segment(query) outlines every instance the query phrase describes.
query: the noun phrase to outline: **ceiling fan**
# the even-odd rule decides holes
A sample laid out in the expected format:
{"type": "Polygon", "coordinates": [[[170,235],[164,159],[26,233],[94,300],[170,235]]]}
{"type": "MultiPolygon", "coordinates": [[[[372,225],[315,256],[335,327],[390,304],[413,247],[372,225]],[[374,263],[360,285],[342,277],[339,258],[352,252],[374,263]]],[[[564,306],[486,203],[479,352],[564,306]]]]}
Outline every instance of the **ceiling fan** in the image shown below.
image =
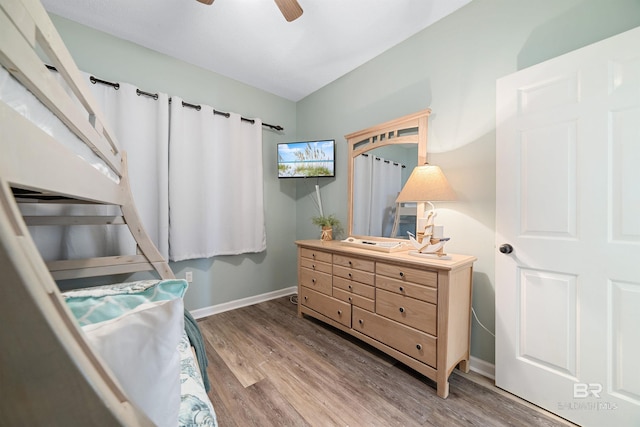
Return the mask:
{"type": "MultiPolygon", "coordinates": [[[[293,21],[298,18],[303,14],[303,10],[299,4],[297,0],[274,0],[283,15],[288,22],[293,21]]],[[[215,0],[196,0],[204,4],[211,5],[215,0]]]]}

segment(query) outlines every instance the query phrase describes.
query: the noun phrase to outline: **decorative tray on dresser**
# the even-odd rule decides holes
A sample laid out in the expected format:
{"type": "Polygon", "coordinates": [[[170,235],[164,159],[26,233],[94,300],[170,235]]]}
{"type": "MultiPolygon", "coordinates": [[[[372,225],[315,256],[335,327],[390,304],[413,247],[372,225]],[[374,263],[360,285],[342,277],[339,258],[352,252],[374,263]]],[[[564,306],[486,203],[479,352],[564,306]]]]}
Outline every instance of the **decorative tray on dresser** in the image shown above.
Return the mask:
{"type": "Polygon", "coordinates": [[[469,371],[470,326],[473,264],[476,257],[453,254],[450,260],[428,259],[412,256],[406,252],[385,253],[344,245],[337,241],[301,240],[296,242],[298,249],[298,316],[311,316],[350,334],[384,352],[436,382],[438,397],[447,398],[449,391],[448,377],[456,366],[465,372],[469,371]]]}

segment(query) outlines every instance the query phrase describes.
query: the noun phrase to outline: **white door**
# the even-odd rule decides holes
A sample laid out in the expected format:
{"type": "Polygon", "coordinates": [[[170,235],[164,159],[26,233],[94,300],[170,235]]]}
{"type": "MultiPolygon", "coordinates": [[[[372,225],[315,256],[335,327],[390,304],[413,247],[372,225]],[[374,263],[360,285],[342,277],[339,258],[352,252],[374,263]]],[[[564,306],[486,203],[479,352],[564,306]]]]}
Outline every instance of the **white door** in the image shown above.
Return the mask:
{"type": "Polygon", "coordinates": [[[496,313],[496,385],[563,417],[585,426],[640,426],[640,27],[633,30],[500,79],[497,85],[496,313]]]}

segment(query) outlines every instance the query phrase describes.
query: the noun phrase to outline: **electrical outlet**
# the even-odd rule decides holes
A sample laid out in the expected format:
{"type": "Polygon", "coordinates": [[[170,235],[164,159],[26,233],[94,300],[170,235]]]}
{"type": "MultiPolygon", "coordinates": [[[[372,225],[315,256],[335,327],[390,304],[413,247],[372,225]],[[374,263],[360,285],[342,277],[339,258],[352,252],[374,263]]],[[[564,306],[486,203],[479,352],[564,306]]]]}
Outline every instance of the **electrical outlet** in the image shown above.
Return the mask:
{"type": "Polygon", "coordinates": [[[192,283],[193,279],[193,275],[192,271],[187,271],[185,274],[185,278],[188,283],[192,283]]]}

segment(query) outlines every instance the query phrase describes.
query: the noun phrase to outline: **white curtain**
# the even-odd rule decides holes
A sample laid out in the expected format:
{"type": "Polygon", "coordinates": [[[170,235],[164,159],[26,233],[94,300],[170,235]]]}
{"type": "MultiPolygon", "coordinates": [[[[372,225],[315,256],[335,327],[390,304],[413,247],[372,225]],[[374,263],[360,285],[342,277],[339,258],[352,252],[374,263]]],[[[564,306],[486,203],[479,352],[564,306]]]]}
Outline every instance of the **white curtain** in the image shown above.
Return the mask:
{"type": "Polygon", "coordinates": [[[373,156],[364,154],[354,158],[353,189],[353,209],[352,232],[356,235],[370,235],[369,228],[371,212],[372,160],[373,156]]]}
{"type": "MultiPolygon", "coordinates": [[[[119,83],[119,90],[105,84],[90,84],[91,89],[98,101],[107,121],[119,142],[122,150],[126,151],[131,188],[136,207],[144,228],[162,255],[168,257],[169,210],[168,193],[168,167],[169,119],[168,94],[158,93],[156,99],[139,93],[135,87],[126,83],[119,83]]],[[[135,253],[135,243],[129,232],[119,228],[118,240],[120,253],[135,253]]]]}
{"type": "MultiPolygon", "coordinates": [[[[133,195],[140,218],[148,234],[164,256],[168,254],[168,95],[159,93],[157,99],[138,95],[134,86],[121,82],[117,91],[113,86],[90,83],[90,74],[84,74],[87,83],[96,98],[108,124],[118,141],[120,149],[127,152],[130,181],[133,195]]],[[[124,226],[106,226],[67,226],[63,227],[43,226],[30,227],[31,234],[45,260],[84,258],[137,253],[134,239],[124,226]]],[[[85,205],[65,205],[25,204],[20,207],[24,215],[120,215],[119,209],[112,207],[85,205]]],[[[60,81],[64,81],[54,73],[60,81]]]]}
{"type": "Polygon", "coordinates": [[[354,169],[353,234],[377,236],[390,236],[394,218],[395,200],[402,187],[402,165],[371,155],[366,156],[362,155],[355,158],[354,169]]]}
{"type": "Polygon", "coordinates": [[[199,110],[183,106],[182,99],[173,95],[170,114],[169,177],[170,230],[170,259],[174,261],[251,252],[260,252],[266,249],[266,241],[263,196],[262,138],[261,120],[257,119],[252,123],[242,120],[238,114],[231,113],[228,118],[222,115],[215,115],[211,106],[202,105],[199,110]]]}
{"type": "Polygon", "coordinates": [[[398,164],[379,157],[375,157],[373,162],[372,173],[372,200],[370,230],[372,236],[390,236],[394,218],[393,217],[397,195],[401,190],[401,166],[398,164]]]}

